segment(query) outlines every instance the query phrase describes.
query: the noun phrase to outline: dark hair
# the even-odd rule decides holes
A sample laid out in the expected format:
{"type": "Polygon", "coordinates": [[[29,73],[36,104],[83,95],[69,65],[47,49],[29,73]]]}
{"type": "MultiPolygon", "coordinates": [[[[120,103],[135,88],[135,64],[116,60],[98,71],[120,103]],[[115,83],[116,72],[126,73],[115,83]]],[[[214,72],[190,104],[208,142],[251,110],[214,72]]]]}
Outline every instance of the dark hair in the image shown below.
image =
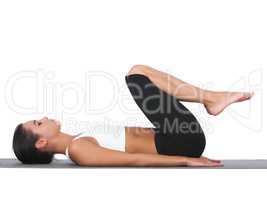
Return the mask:
{"type": "Polygon", "coordinates": [[[23,127],[23,124],[19,124],[15,129],[14,135],[13,138],[13,150],[18,160],[25,164],[46,164],[50,163],[53,159],[54,154],[50,152],[42,152],[38,150],[35,146],[36,141],[39,139],[39,136],[27,130],[23,127]]]}

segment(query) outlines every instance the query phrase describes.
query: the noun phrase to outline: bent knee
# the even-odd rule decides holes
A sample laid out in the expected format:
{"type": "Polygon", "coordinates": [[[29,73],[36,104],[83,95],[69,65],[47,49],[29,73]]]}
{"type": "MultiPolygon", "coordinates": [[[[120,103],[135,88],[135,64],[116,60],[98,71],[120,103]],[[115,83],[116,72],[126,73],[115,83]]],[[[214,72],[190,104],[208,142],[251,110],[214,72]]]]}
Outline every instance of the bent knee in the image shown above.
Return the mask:
{"type": "Polygon", "coordinates": [[[135,74],[139,74],[146,75],[146,71],[148,67],[149,66],[143,65],[142,65],[136,64],[138,65],[133,65],[127,74],[128,75],[135,74]]]}

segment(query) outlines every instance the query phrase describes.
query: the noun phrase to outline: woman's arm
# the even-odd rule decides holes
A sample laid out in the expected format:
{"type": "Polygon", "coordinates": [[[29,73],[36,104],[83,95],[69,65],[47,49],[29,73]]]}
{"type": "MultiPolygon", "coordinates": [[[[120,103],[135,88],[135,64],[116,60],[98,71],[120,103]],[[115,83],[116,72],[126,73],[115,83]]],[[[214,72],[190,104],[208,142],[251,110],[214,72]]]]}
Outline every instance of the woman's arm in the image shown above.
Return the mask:
{"type": "Polygon", "coordinates": [[[155,154],[130,153],[104,148],[87,140],[79,139],[71,143],[69,149],[69,153],[72,160],[77,164],[83,166],[222,166],[218,161],[213,161],[208,159],[200,158],[190,158],[182,156],[171,156],[155,154]]]}

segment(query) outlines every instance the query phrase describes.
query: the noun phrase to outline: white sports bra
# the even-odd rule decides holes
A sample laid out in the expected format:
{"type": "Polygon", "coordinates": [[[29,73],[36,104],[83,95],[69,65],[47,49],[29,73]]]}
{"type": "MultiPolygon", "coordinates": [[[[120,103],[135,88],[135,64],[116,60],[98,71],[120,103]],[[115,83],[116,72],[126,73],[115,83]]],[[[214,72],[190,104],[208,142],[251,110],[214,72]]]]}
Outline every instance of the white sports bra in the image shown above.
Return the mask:
{"type": "MultiPolygon", "coordinates": [[[[114,150],[125,151],[125,127],[123,126],[108,125],[104,126],[100,126],[90,127],[85,131],[80,132],[76,137],[74,137],[72,141],[73,141],[79,138],[89,136],[93,137],[96,139],[100,146],[114,150]]],[[[65,151],[65,155],[70,159],[68,150],[68,146],[65,151]]]]}

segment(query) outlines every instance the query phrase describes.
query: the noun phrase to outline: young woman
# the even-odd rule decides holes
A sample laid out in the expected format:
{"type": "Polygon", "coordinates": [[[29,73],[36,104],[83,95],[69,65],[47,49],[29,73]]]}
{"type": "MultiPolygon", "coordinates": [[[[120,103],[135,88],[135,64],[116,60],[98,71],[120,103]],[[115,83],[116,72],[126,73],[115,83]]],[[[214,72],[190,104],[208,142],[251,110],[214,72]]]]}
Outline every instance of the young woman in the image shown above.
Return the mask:
{"type": "Polygon", "coordinates": [[[45,117],[39,120],[33,120],[22,123],[16,127],[13,139],[13,149],[16,156],[20,161],[26,164],[43,163],[49,163],[52,161],[54,154],[64,154],[75,163],[81,166],[201,166],[216,167],[224,165],[221,161],[209,159],[202,156],[206,143],[205,137],[202,129],[194,115],[179,101],[184,101],[202,103],[205,107],[208,113],[212,115],[218,115],[230,104],[247,100],[253,96],[253,93],[233,92],[220,92],[205,90],[194,86],[180,80],[169,74],[165,73],[144,65],[134,65],[125,77],[127,85],[135,101],[139,107],[154,126],[154,128],[134,127],[117,127],[109,130],[104,134],[103,128],[99,131],[89,130],[76,135],[71,135],[61,132],[59,122],[45,117]]]}

